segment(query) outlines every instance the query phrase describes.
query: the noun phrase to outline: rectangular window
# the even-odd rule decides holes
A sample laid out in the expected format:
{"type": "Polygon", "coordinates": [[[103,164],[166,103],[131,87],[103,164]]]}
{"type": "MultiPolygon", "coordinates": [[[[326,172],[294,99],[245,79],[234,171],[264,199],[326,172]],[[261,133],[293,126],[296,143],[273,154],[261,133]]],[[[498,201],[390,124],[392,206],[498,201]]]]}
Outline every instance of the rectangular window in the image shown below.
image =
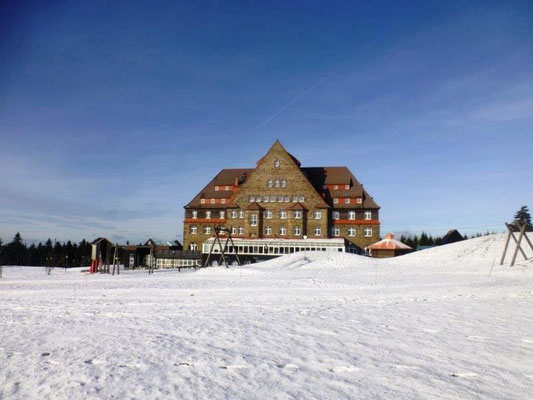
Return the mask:
{"type": "Polygon", "coordinates": [[[370,211],[365,211],[365,220],[371,220],[372,218],[372,212],[370,211]]]}
{"type": "Polygon", "coordinates": [[[249,202],[251,203],[255,202],[255,196],[249,196],[249,202]]]}
{"type": "Polygon", "coordinates": [[[211,211],[206,211],[205,218],[207,219],[211,219],[211,211]]]}
{"type": "Polygon", "coordinates": [[[222,204],[225,204],[226,203],[226,199],[224,198],[222,198],[221,201],[222,204]]]}
{"type": "Polygon", "coordinates": [[[287,232],[286,227],[282,226],[281,228],[280,226],[280,235],[284,236],[285,234],[286,236],[287,232]]]}
{"type": "Polygon", "coordinates": [[[347,205],[348,204],[350,203],[350,198],[345,198],[344,201],[347,205]]]}
{"type": "Polygon", "coordinates": [[[349,219],[351,220],[355,220],[356,213],[354,212],[356,211],[349,211],[349,219]]]}
{"type": "Polygon", "coordinates": [[[244,235],[244,229],[242,226],[238,228],[238,231],[239,235],[244,235]]]}
{"type": "Polygon", "coordinates": [[[269,202],[269,196],[266,196],[265,194],[263,202],[264,201],[265,202],[269,202]]]}
{"type": "Polygon", "coordinates": [[[303,196],[299,196],[299,202],[304,202],[305,201],[305,197],[303,196]]]}
{"type": "Polygon", "coordinates": [[[225,191],[229,191],[229,186],[225,186],[225,191]]]}
{"type": "Polygon", "coordinates": [[[314,219],[321,219],[321,211],[316,210],[315,212],[314,210],[314,219]]]}
{"type": "Polygon", "coordinates": [[[192,217],[193,219],[197,219],[198,212],[196,211],[192,211],[192,217]]]}
{"type": "Polygon", "coordinates": [[[339,220],[340,216],[340,213],[337,211],[333,211],[332,216],[333,219],[335,220],[339,220]]]}
{"type": "Polygon", "coordinates": [[[357,198],[357,203],[360,204],[362,203],[362,198],[357,198]]]}
{"type": "Polygon", "coordinates": [[[284,197],[282,196],[278,196],[278,202],[283,202],[284,201],[284,197]]]}
{"type": "Polygon", "coordinates": [[[372,235],[372,228],[366,228],[365,227],[364,232],[365,237],[371,237],[372,235]]]}
{"type": "Polygon", "coordinates": [[[338,203],[338,198],[333,198],[333,203],[336,204],[338,203]]]}
{"type": "Polygon", "coordinates": [[[340,228],[336,227],[335,227],[333,228],[332,229],[332,236],[336,237],[340,236],[340,228]]]}
{"type": "Polygon", "coordinates": [[[238,215],[236,210],[233,210],[231,215],[232,217],[233,218],[237,218],[238,215]]]}
{"type": "Polygon", "coordinates": [[[251,226],[257,226],[258,221],[258,217],[257,214],[251,214],[250,217],[250,222],[251,226]]]}
{"type": "Polygon", "coordinates": [[[299,226],[295,226],[297,227],[294,227],[294,235],[297,236],[301,235],[301,228],[299,226]]]}
{"type": "Polygon", "coordinates": [[[280,212],[280,218],[282,219],[286,219],[287,217],[287,212],[283,210],[281,211],[280,212]]]}
{"type": "Polygon", "coordinates": [[[271,235],[272,233],[272,228],[270,227],[265,227],[265,235],[271,235]]]}
{"type": "Polygon", "coordinates": [[[219,217],[220,219],[224,219],[225,217],[225,211],[220,211],[219,213],[219,217]]]}
{"type": "Polygon", "coordinates": [[[284,202],[290,202],[290,198],[287,194],[285,197],[284,195],[284,202]]]}
{"type": "Polygon", "coordinates": [[[213,198],[214,199],[210,199],[210,203],[213,204],[215,204],[215,199],[213,198]]]}
{"type": "Polygon", "coordinates": [[[345,189],[348,190],[349,189],[349,185],[347,185],[349,184],[345,185],[345,189]]]}
{"type": "Polygon", "coordinates": [[[294,218],[297,219],[301,219],[302,217],[302,211],[300,210],[295,210],[294,213],[294,218]]]}
{"type": "Polygon", "coordinates": [[[271,195],[270,198],[270,202],[276,202],[276,197],[275,195],[271,195]]]}
{"type": "Polygon", "coordinates": [[[293,196],[293,200],[291,201],[295,202],[298,202],[298,196],[293,196]]]}
{"type": "Polygon", "coordinates": [[[337,190],[338,189],[338,185],[334,185],[334,190],[337,190]]]}
{"type": "Polygon", "coordinates": [[[272,217],[272,211],[268,210],[265,213],[265,218],[267,219],[271,219],[272,217]]]}
{"type": "Polygon", "coordinates": [[[356,235],[356,231],[355,228],[348,228],[348,236],[353,237],[356,235]]]}
{"type": "Polygon", "coordinates": [[[204,229],[204,234],[210,234],[211,232],[211,227],[209,226],[205,226],[204,229]]]}
{"type": "Polygon", "coordinates": [[[239,218],[242,219],[244,218],[244,212],[245,211],[241,210],[239,212],[239,218]]]}
{"type": "Polygon", "coordinates": [[[237,228],[234,226],[231,227],[231,232],[233,235],[237,234],[237,228]]]}
{"type": "Polygon", "coordinates": [[[203,197],[201,200],[201,204],[205,204],[205,200],[203,197]]]}
{"type": "Polygon", "coordinates": [[[314,235],[316,236],[320,236],[321,234],[321,228],[319,227],[315,227],[314,230],[314,235]]]}
{"type": "Polygon", "coordinates": [[[197,234],[197,227],[195,226],[191,226],[190,229],[190,233],[193,234],[197,234]]]}

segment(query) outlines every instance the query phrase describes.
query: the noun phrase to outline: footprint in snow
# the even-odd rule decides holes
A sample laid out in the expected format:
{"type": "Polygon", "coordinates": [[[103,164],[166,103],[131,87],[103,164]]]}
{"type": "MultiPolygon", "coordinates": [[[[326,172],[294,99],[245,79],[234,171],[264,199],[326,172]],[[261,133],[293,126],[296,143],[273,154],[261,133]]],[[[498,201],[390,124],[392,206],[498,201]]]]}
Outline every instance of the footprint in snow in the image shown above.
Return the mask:
{"type": "Polygon", "coordinates": [[[335,373],[352,372],[360,371],[360,368],[353,366],[336,366],[338,367],[331,368],[330,371],[335,373]]]}
{"type": "Polygon", "coordinates": [[[475,377],[479,375],[476,373],[470,372],[466,372],[464,373],[455,373],[451,374],[451,376],[456,377],[462,378],[475,377]]]}
{"type": "Polygon", "coordinates": [[[245,365],[224,365],[226,366],[221,366],[218,368],[223,369],[232,370],[245,369],[249,367],[245,365]]]}
{"type": "Polygon", "coordinates": [[[278,367],[284,369],[299,369],[300,367],[298,365],[289,363],[284,365],[283,364],[279,364],[278,367]]]}

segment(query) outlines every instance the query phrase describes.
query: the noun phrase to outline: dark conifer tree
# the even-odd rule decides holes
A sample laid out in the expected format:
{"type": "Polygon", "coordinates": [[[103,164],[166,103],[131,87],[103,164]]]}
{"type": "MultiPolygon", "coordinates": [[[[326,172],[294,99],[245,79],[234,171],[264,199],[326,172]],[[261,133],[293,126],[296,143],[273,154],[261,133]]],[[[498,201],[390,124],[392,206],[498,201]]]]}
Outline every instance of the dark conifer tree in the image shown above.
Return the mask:
{"type": "Polygon", "coordinates": [[[526,226],[526,230],[528,231],[532,231],[533,229],[530,212],[527,206],[522,206],[515,214],[514,219],[512,223],[517,229],[521,228],[525,223],[526,226]]]}

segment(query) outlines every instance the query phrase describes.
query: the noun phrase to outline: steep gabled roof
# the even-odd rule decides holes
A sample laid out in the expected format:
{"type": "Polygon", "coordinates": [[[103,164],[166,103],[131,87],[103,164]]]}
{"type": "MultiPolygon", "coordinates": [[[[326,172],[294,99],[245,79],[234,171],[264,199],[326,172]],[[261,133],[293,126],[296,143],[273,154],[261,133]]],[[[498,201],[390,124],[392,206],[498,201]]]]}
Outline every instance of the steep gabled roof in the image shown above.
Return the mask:
{"type": "Polygon", "coordinates": [[[412,250],[411,247],[395,239],[394,240],[394,235],[390,234],[385,235],[385,239],[379,241],[367,247],[372,250],[412,250]]]}

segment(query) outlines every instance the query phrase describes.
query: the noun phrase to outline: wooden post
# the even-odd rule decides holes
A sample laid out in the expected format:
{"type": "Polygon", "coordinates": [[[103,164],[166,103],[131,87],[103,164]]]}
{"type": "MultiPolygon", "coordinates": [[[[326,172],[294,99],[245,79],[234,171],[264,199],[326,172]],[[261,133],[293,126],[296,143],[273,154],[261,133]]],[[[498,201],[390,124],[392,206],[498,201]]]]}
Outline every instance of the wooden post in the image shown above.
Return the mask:
{"type": "Polygon", "coordinates": [[[500,265],[503,265],[506,254],[511,236],[512,233],[511,230],[510,226],[506,223],[505,224],[507,228],[508,232],[502,256],[500,263],[500,265]]]}
{"type": "Polygon", "coordinates": [[[522,238],[524,235],[526,227],[526,224],[524,224],[521,229],[520,232],[520,233],[513,257],[511,262],[511,266],[514,266],[518,252],[519,248],[522,252],[522,253],[526,259],[527,261],[527,258],[524,253],[520,246],[520,245],[522,238]]]}

